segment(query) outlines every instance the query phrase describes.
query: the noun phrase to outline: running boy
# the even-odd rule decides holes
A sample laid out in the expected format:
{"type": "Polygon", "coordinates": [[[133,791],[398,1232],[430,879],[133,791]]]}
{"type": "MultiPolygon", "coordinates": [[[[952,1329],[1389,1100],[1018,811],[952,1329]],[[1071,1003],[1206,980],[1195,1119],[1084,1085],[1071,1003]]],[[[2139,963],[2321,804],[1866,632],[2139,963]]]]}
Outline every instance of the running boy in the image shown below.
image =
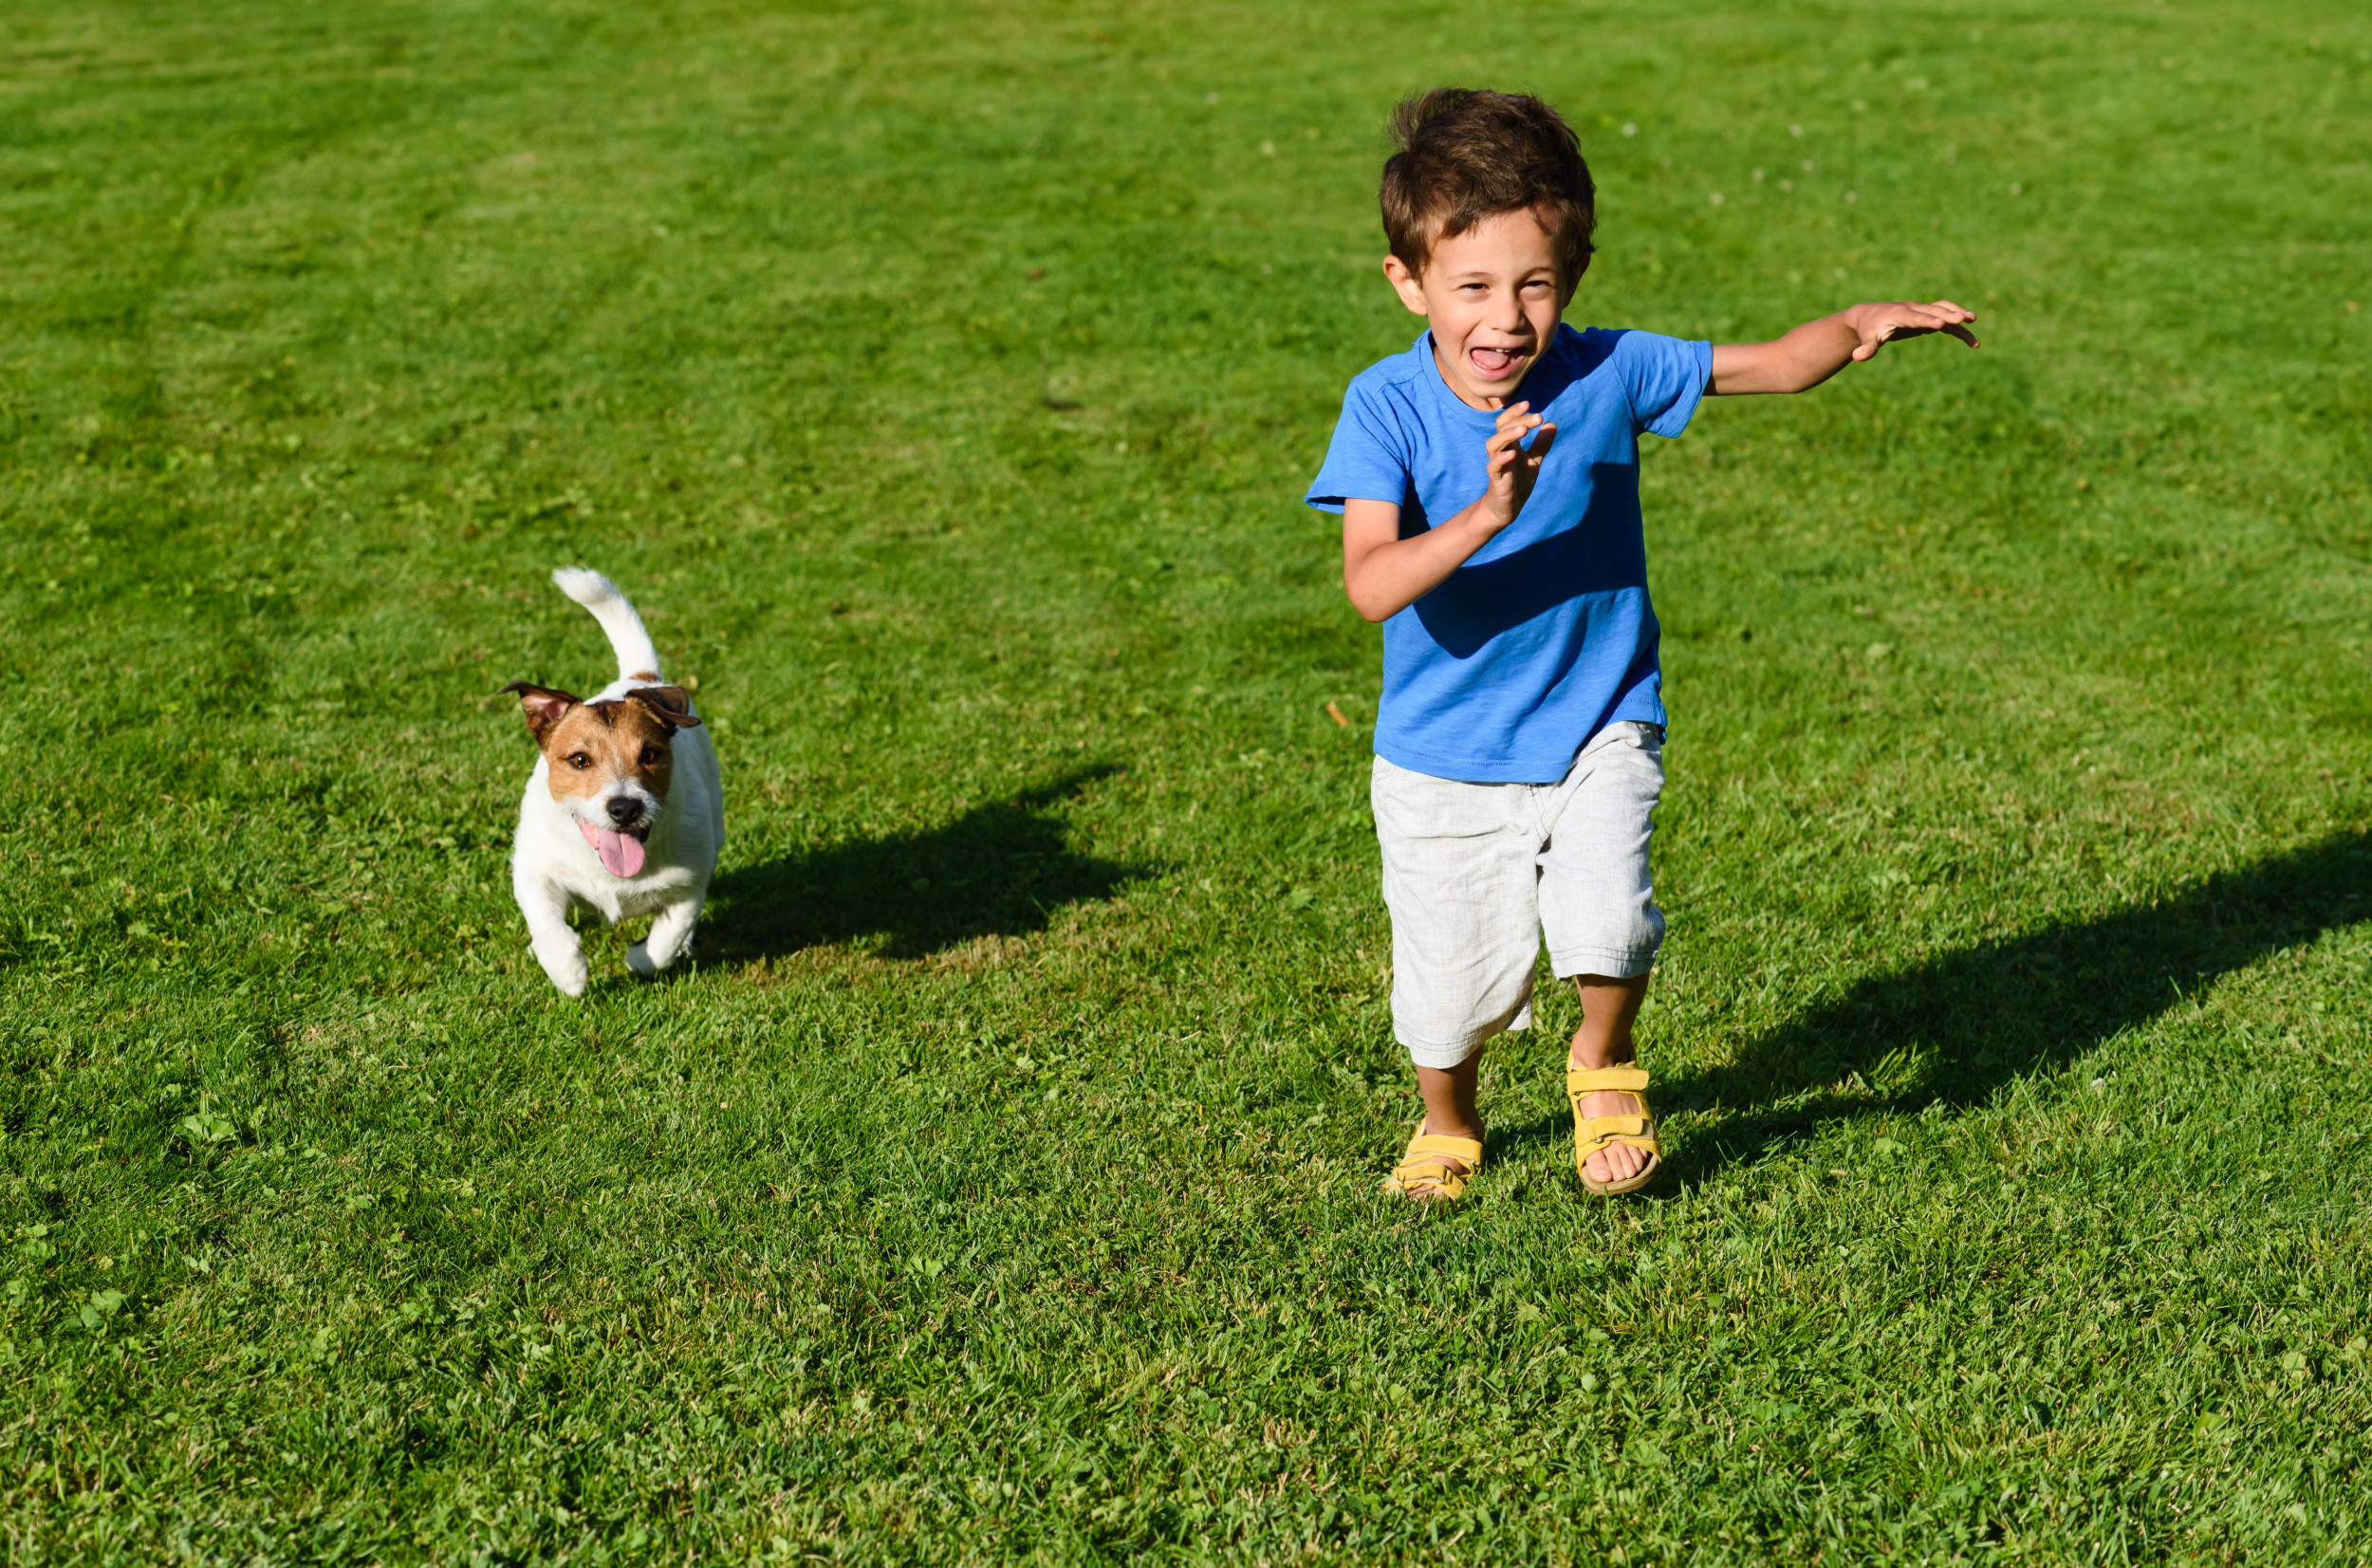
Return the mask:
{"type": "Polygon", "coordinates": [[[1660,1148],[1630,1034],[1665,927],[1648,876],[1651,820],[1662,784],[1658,623],[1649,602],[1638,484],[1638,435],[1678,436],[1704,395],[1804,391],[1897,339],[1944,331],[1974,346],[1973,313],[1950,302],[1860,304],[1764,343],[1712,345],[1631,330],[1573,330],[1559,320],[1591,261],[1595,191],[1572,130],[1537,98],[1443,88],[1399,105],[1381,191],[1388,278],[1408,309],[1430,323],[1412,347],[1354,378],[1309,505],[1343,514],[1344,588],[1364,618],[1384,623],[1384,673],[1371,784],[1393,939],[1395,1032],[1413,1058],[1427,1114],[1385,1190],[1417,1199],[1457,1199],[1483,1160],[1475,1089],[1482,1047],[1496,1033],[1525,1027],[1544,929],[1554,974],[1576,984],[1584,1017],[1567,1058],[1577,1168],[1586,1190],[1606,1196],[1643,1188],[1659,1170],[1660,1148]]]}

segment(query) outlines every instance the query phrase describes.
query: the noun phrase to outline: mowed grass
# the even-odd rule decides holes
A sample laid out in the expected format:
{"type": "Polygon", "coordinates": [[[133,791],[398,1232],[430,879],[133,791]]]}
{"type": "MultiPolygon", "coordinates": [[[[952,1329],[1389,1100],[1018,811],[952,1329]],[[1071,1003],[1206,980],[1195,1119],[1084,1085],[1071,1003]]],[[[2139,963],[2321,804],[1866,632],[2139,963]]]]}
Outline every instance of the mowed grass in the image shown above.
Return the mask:
{"type": "Polygon", "coordinates": [[[15,1561],[2343,1561],[2369,1554],[2372,874],[2369,19],[2351,5],[1817,6],[223,4],[18,6],[0,15],[0,1541],[15,1561]],[[1379,643],[1341,600],[1334,525],[1300,506],[1348,376],[1415,335],[1380,278],[1372,191],[1391,101],[1441,81],[1537,89],[1575,119],[1603,188],[1603,249],[1571,320],[1752,339],[1859,299],[1949,294],[1983,312],[1984,349],[1908,343],[1805,397],[1712,403],[1644,468],[1673,730],[1657,861],[1672,932],[1642,1027],[1674,1170],[1648,1201],[1588,1202],[1573,1178],[1559,1074],[1569,996],[1485,1069],[1493,1164],[1460,1208],[1417,1213],[1374,1193],[1418,1112],[1386,1014],[1389,949],[1364,791],[1379,643]],[[624,583],[719,740],[731,838],[696,968],[644,986],[599,932],[591,994],[559,999],[528,955],[504,866],[530,747],[502,682],[601,683],[608,652],[546,574],[581,560],[624,583]]]}

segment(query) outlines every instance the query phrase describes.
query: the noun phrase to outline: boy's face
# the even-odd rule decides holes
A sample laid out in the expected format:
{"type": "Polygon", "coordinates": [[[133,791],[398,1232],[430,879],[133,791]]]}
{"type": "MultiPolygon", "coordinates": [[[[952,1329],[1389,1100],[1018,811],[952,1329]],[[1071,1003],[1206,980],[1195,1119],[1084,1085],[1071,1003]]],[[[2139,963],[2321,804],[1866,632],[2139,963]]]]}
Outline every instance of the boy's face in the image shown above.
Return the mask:
{"type": "Polygon", "coordinates": [[[1422,274],[1414,274],[1398,256],[1386,256],[1383,268],[1407,307],[1430,321],[1436,362],[1447,384],[1466,404],[1483,410],[1498,409],[1513,399],[1527,374],[1553,339],[1558,321],[1580,277],[1559,281],[1552,234],[1531,210],[1515,210],[1491,215],[1464,233],[1436,240],[1422,274]]]}

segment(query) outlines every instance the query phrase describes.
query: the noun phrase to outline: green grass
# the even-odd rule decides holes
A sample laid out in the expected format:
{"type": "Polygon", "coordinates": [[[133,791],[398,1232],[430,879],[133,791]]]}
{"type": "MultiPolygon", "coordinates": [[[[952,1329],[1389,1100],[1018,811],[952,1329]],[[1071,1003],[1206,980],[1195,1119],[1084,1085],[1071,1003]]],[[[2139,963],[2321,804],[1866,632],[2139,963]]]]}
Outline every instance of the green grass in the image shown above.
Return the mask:
{"type": "Polygon", "coordinates": [[[19,1561],[1214,1560],[1286,1562],[2321,1561],[2370,1554],[2372,701],[2367,170],[2372,20],[2349,5],[1817,6],[268,4],[0,11],[0,1551],[19,1561]],[[1332,525],[1300,506],[1347,377],[1414,335],[1380,277],[1372,192],[1389,103],[1444,80],[1539,89],[1574,116],[1603,190],[1603,249],[1573,320],[1756,338],[1857,299],[1950,294],[1984,312],[1982,353],[1915,342],[1807,397],[1713,404],[1643,480],[1674,725],[1658,879],[1673,930],[1642,1027],[1676,1171],[1652,1202],[1585,1202],[1561,1142],[1562,995],[1485,1070],[1495,1165],[1455,1212],[1410,1213],[1373,1194],[1418,1112],[1384,1009],[1388,941],[1363,792],[1378,641],[1342,601],[1332,525]],[[509,822],[532,754],[503,681],[598,682],[606,650],[545,574],[583,559],[625,583],[714,723],[732,836],[696,970],[640,986],[602,932],[588,998],[559,1000],[529,958],[504,876],[509,822]]]}

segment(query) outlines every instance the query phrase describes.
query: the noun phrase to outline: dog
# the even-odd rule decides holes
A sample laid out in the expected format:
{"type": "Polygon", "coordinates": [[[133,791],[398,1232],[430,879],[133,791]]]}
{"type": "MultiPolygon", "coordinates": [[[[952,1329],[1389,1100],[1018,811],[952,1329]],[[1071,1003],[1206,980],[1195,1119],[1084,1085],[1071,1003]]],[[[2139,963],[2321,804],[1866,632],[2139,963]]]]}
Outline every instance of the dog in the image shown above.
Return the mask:
{"type": "Polygon", "coordinates": [[[590,908],[611,924],[648,913],[655,917],[647,937],[628,950],[628,968],[649,979],[687,953],[724,839],[721,786],[715,751],[685,689],[662,683],[658,657],[639,616],[618,587],[599,572],[580,567],[555,570],[552,581],[602,624],[618,660],[619,678],[589,699],[518,680],[502,689],[519,697],[526,723],[542,751],[522,800],[512,859],[512,891],[531,935],[533,951],[552,984],[569,998],[583,995],[590,969],[566,917],[571,907],[590,908]]]}

